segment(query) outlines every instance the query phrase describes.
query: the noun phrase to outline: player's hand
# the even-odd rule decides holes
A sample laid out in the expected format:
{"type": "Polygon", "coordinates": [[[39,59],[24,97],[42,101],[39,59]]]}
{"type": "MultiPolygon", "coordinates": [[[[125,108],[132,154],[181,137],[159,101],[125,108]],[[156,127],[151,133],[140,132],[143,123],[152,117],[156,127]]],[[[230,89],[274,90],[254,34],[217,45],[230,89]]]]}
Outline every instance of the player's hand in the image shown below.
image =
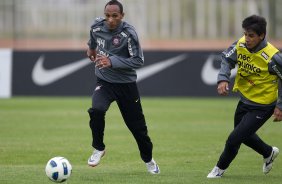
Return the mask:
{"type": "Polygon", "coordinates": [[[226,81],[221,81],[218,85],[217,89],[218,93],[219,94],[224,96],[228,95],[229,91],[229,83],[226,81]]]}
{"type": "Polygon", "coordinates": [[[103,55],[97,54],[97,56],[94,62],[95,62],[95,66],[100,69],[107,68],[107,67],[111,67],[111,62],[109,58],[103,55]]]}
{"type": "Polygon", "coordinates": [[[96,50],[95,50],[88,48],[87,51],[87,53],[86,53],[89,58],[91,61],[95,61],[96,57],[96,50]]]}
{"type": "Polygon", "coordinates": [[[277,107],[275,107],[273,115],[274,119],[273,120],[274,122],[278,122],[282,120],[282,111],[277,107]]]}

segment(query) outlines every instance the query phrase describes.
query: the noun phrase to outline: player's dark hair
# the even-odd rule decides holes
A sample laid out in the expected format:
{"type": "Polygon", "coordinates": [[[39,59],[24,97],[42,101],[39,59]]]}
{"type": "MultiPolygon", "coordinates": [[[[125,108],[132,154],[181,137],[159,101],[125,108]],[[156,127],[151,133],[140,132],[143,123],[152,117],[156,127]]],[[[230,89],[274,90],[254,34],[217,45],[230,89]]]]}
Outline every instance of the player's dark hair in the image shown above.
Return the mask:
{"type": "Polygon", "coordinates": [[[115,5],[119,6],[120,12],[122,15],[123,11],[123,6],[119,1],[115,0],[111,0],[106,4],[104,9],[106,9],[106,6],[111,5],[115,5]]]}
{"type": "Polygon", "coordinates": [[[266,35],[266,29],[267,23],[264,17],[262,17],[257,15],[253,15],[251,16],[250,16],[244,19],[242,23],[242,28],[246,30],[251,30],[253,31],[260,36],[261,35],[263,34],[266,35]]]}

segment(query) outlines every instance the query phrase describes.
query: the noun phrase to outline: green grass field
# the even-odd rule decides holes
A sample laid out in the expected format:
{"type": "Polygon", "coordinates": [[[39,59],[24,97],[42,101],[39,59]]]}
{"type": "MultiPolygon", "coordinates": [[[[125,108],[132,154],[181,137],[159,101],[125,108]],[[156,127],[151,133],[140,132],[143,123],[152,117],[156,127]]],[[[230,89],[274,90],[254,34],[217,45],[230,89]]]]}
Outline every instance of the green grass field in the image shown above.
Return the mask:
{"type": "MultiPolygon", "coordinates": [[[[262,157],[242,144],[239,154],[221,179],[207,179],[206,176],[215,164],[224,146],[225,141],[233,126],[233,115],[238,99],[230,98],[143,98],[142,103],[150,135],[154,145],[154,157],[161,169],[161,175],[150,175],[147,171],[145,165],[141,160],[135,141],[124,124],[115,102],[111,107],[106,116],[105,142],[107,152],[100,165],[94,168],[87,167],[87,160],[92,151],[91,144],[91,134],[88,123],[89,119],[87,112],[91,102],[90,98],[79,98],[61,97],[53,98],[18,97],[10,99],[0,99],[0,184],[51,184],[45,174],[45,165],[49,159],[55,156],[63,156],[69,159],[73,167],[73,172],[67,184],[93,184],[97,183],[122,184],[164,183],[171,184],[183,183],[188,184],[207,184],[211,183],[230,184],[249,184],[282,183],[282,158],[278,157],[271,172],[267,175],[262,174],[262,157]]],[[[270,120],[257,133],[268,143],[282,149],[281,133],[282,123],[274,123],[270,120]]]]}

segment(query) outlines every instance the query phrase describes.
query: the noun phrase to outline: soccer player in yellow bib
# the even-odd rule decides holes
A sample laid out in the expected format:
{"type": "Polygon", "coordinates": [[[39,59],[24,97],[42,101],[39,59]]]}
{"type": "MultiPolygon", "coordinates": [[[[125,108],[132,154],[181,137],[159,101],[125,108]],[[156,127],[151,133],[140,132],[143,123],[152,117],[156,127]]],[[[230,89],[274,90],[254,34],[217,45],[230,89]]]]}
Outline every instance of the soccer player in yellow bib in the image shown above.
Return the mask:
{"type": "Polygon", "coordinates": [[[240,99],[235,112],[234,119],[234,128],[228,137],[226,141],[225,147],[219,158],[217,164],[207,176],[207,178],[220,178],[236,156],[242,143],[251,148],[263,157],[263,173],[266,174],[272,169],[273,162],[279,153],[279,149],[264,142],[256,133],[273,114],[275,121],[282,121],[282,89],[281,85],[282,73],[282,58],[279,54],[279,50],[269,43],[266,39],[266,27],[267,23],[264,17],[253,15],[243,19],[242,26],[245,35],[235,42],[226,50],[222,54],[222,58],[221,67],[218,76],[218,85],[217,89],[219,94],[224,96],[228,95],[231,70],[237,65],[238,67],[233,90],[239,94],[240,99]]]}

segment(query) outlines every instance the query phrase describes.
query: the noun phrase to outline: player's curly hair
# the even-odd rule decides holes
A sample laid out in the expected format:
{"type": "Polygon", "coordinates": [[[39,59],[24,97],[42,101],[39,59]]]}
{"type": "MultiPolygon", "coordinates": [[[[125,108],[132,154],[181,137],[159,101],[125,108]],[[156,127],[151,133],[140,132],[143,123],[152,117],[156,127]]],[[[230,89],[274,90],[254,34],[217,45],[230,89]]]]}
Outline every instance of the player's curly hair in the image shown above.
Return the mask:
{"type": "Polygon", "coordinates": [[[111,5],[115,5],[119,6],[120,12],[122,15],[123,11],[123,5],[117,0],[111,0],[106,4],[104,9],[106,9],[106,6],[111,5]]]}
{"type": "Polygon", "coordinates": [[[264,17],[262,17],[257,15],[253,15],[251,16],[250,16],[244,19],[242,23],[242,28],[246,30],[251,30],[258,34],[259,36],[263,34],[265,35],[266,33],[266,29],[267,23],[264,17]]]}

